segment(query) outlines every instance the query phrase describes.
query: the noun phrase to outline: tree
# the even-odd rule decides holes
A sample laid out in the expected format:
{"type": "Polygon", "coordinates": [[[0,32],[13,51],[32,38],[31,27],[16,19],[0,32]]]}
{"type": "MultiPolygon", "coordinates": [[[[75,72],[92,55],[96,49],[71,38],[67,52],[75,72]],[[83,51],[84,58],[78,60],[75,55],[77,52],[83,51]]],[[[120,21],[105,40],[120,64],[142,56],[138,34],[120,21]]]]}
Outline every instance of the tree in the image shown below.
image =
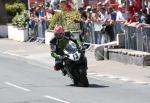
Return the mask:
{"type": "Polygon", "coordinates": [[[29,0],[0,0],[4,3],[10,3],[8,4],[18,3],[23,3],[27,6],[26,7],[28,6],[28,2],[27,1],[29,0]]]}

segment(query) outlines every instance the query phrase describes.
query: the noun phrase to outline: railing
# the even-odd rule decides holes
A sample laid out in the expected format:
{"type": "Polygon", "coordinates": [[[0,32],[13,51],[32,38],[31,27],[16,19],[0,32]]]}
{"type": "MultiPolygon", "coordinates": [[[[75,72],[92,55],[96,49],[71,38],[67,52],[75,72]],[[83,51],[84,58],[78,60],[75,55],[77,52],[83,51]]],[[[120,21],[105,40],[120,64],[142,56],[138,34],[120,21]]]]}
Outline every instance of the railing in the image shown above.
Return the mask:
{"type": "MultiPolygon", "coordinates": [[[[113,27],[110,26],[106,29],[102,31],[103,26],[102,25],[104,24],[96,24],[96,27],[95,24],[96,23],[90,22],[86,24],[84,30],[85,28],[85,31],[83,35],[81,36],[84,38],[82,38],[85,43],[88,44],[103,44],[107,43],[111,41],[115,41],[116,35],[113,34],[116,33],[115,31],[115,27],[111,26],[113,27]],[[110,32],[108,34],[108,31],[112,31],[110,32]]],[[[42,20],[44,21],[40,21],[36,22],[37,21],[32,21],[32,25],[33,24],[29,32],[29,36],[31,36],[31,39],[28,39],[32,41],[32,37],[37,39],[36,41],[40,40],[39,39],[43,40],[45,36],[45,30],[47,29],[46,25],[46,21],[42,20]]],[[[75,36],[78,35],[78,37],[80,33],[75,32],[77,31],[74,32],[73,30],[73,32],[75,36]]]]}
{"type": "Polygon", "coordinates": [[[145,27],[137,28],[134,26],[126,26],[125,29],[125,48],[128,49],[136,50],[146,52],[150,52],[150,27],[145,27]]]}
{"type": "MultiPolygon", "coordinates": [[[[103,24],[99,24],[97,25],[96,23],[97,27],[97,29],[94,28],[95,26],[94,27],[95,23],[90,22],[90,23],[87,24],[85,30],[86,28],[85,32],[86,31],[84,35],[84,40],[86,43],[93,44],[103,44],[109,42],[111,41],[109,40],[112,40],[110,36],[107,32],[108,29],[104,29],[107,30],[102,32],[103,25],[102,27],[103,24]]],[[[112,28],[112,32],[115,32],[113,30],[113,26],[112,28]]],[[[109,28],[110,30],[110,25],[109,28]]]]}
{"type": "Polygon", "coordinates": [[[45,31],[47,27],[47,25],[46,20],[41,20],[37,21],[31,20],[30,22],[30,26],[28,34],[29,34],[29,41],[31,41],[35,39],[36,39],[37,42],[44,42],[45,32],[45,31]]]}

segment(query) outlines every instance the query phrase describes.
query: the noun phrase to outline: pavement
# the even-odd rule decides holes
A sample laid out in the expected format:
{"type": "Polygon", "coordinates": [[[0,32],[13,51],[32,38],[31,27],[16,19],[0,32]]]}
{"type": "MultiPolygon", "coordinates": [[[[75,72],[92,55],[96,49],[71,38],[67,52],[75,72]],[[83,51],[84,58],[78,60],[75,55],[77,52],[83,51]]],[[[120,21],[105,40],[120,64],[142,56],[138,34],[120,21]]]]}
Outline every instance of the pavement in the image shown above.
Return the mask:
{"type": "MultiPolygon", "coordinates": [[[[150,87],[150,66],[145,66],[145,67],[128,64],[126,64],[114,61],[106,60],[96,61],[94,56],[94,52],[91,50],[87,50],[86,54],[88,61],[88,67],[89,67],[88,71],[88,75],[89,77],[93,77],[97,79],[101,78],[105,78],[110,79],[117,80],[125,82],[130,82],[145,85],[149,85],[150,87]]],[[[12,40],[10,40],[6,38],[0,38],[0,53],[2,54],[15,56],[24,58],[42,63],[47,66],[52,65],[54,65],[54,60],[50,55],[50,50],[49,45],[36,43],[37,42],[20,42],[12,40]]],[[[49,68],[52,69],[54,68],[49,68]]]]}

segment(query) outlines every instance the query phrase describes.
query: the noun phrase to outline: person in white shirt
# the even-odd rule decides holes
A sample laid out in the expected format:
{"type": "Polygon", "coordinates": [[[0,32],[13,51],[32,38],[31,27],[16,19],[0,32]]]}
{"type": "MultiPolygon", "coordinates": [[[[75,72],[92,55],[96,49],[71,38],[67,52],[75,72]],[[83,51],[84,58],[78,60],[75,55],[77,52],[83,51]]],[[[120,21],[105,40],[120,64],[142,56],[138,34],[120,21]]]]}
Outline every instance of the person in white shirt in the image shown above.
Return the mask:
{"type": "Polygon", "coordinates": [[[111,15],[107,13],[107,11],[105,7],[102,7],[100,13],[99,12],[100,16],[100,17],[102,21],[107,21],[105,20],[111,19],[111,15]]]}
{"type": "Polygon", "coordinates": [[[94,39],[95,41],[94,40],[95,44],[100,44],[101,42],[101,35],[100,30],[101,32],[102,24],[100,22],[100,16],[98,14],[98,9],[93,7],[92,12],[93,10],[92,15],[92,19],[91,17],[93,24],[93,30],[94,34],[93,32],[94,36],[94,39]]]}
{"type": "MultiPolygon", "coordinates": [[[[108,26],[111,20],[111,14],[108,14],[108,13],[105,6],[104,4],[101,8],[101,10],[99,14],[100,14],[100,19],[104,29],[105,28],[106,28],[107,24],[108,26]]],[[[101,44],[105,43],[110,41],[110,37],[109,36],[106,32],[105,29],[104,31],[100,33],[102,33],[101,36],[102,34],[101,40],[101,44]]]]}
{"type": "Polygon", "coordinates": [[[123,7],[124,6],[120,5],[119,4],[116,18],[116,24],[117,22],[116,27],[116,29],[117,33],[121,33],[125,30],[123,30],[124,24],[127,20],[128,19],[127,15],[123,12],[123,7]]]}
{"type": "Polygon", "coordinates": [[[60,0],[51,0],[51,6],[54,10],[59,8],[59,4],[60,0]]]}

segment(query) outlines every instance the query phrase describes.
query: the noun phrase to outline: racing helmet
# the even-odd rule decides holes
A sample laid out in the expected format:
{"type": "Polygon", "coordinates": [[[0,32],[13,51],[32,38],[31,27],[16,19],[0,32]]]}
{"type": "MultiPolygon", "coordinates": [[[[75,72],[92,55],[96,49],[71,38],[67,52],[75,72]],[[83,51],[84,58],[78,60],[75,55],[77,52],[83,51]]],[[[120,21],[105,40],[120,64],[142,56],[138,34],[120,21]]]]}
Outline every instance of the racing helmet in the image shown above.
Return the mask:
{"type": "Polygon", "coordinates": [[[65,33],[64,34],[64,30],[63,26],[55,26],[54,30],[53,31],[56,38],[59,39],[63,38],[65,33]]]}

